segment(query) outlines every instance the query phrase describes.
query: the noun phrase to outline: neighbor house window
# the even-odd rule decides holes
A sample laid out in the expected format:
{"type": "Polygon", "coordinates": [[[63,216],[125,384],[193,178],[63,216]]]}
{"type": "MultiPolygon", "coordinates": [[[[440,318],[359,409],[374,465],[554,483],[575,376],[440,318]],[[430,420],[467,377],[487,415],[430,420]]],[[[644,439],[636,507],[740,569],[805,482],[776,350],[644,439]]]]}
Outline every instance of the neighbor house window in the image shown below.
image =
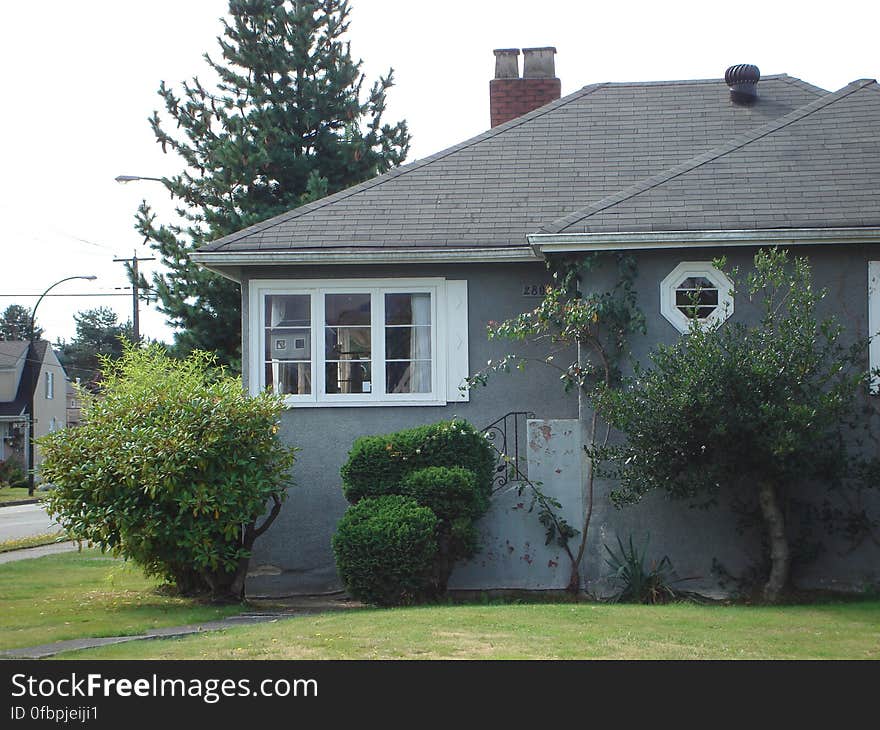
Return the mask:
{"type": "Polygon", "coordinates": [[[45,375],[45,395],[46,399],[54,399],[54,372],[46,372],[45,375]]]}
{"type": "Polygon", "coordinates": [[[711,262],[682,262],[660,284],[660,303],[662,315],[682,333],[687,332],[695,320],[700,326],[707,326],[725,321],[733,312],[733,284],[724,273],[714,268],[711,262]]]}
{"type": "Polygon", "coordinates": [[[285,396],[289,405],[438,405],[467,399],[467,393],[458,389],[468,372],[467,353],[467,282],[440,279],[380,280],[256,281],[250,282],[250,386],[253,393],[266,388],[285,396]]]}

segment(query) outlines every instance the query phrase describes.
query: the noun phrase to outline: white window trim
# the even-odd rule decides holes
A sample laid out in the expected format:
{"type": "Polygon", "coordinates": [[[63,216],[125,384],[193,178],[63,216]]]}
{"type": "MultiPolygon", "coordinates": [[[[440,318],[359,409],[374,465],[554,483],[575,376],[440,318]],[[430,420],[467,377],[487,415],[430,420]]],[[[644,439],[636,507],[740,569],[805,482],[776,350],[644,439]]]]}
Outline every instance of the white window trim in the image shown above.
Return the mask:
{"type": "Polygon", "coordinates": [[[46,381],[45,385],[46,391],[45,398],[48,400],[54,399],[54,373],[50,371],[46,371],[46,381]]]}
{"type": "Polygon", "coordinates": [[[668,321],[682,334],[687,333],[693,321],[684,315],[676,305],[675,296],[678,285],[687,277],[703,277],[711,281],[718,290],[720,303],[713,313],[698,323],[703,329],[726,321],[734,313],[733,283],[724,273],[714,267],[711,261],[691,261],[679,263],[660,283],[660,311],[664,318],[668,321]]]}
{"type": "MultiPolygon", "coordinates": [[[[449,337],[455,337],[460,354],[463,349],[463,362],[467,362],[466,327],[463,346],[449,317],[452,299],[447,296],[447,283],[452,294],[454,285],[460,293],[467,283],[436,278],[329,279],[262,279],[249,281],[248,346],[249,392],[256,396],[265,386],[265,349],[264,296],[311,294],[312,380],[312,393],[307,395],[287,395],[284,402],[289,407],[441,406],[450,401],[467,400],[467,394],[462,394],[449,381],[461,374],[461,364],[450,359],[449,337]],[[382,382],[381,390],[375,387],[370,394],[323,394],[325,377],[323,337],[324,323],[324,295],[330,293],[370,293],[374,304],[371,308],[371,328],[373,332],[372,368],[374,384],[382,382]],[[384,294],[394,292],[431,293],[432,321],[432,392],[427,394],[384,394],[384,381],[384,294]]],[[[463,312],[466,325],[467,309],[463,312]]]]}

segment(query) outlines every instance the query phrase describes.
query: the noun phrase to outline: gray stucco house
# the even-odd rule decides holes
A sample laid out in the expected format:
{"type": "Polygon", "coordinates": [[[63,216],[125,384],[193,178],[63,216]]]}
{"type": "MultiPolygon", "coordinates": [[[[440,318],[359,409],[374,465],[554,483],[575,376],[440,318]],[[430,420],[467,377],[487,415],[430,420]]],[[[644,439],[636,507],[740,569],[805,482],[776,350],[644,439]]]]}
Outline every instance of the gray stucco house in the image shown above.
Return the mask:
{"type": "MultiPolygon", "coordinates": [[[[558,494],[572,523],[580,523],[578,403],[560,389],[556,373],[538,369],[494,378],[483,390],[461,391],[462,380],[510,347],[486,339],[486,325],[533,308],[547,279],[546,256],[628,250],[638,255],[638,299],[647,319],[647,335],[633,342],[635,357],[643,357],[655,344],[678,339],[688,323],[676,300],[695,280],[717,295],[701,312],[705,317],[753,318],[753,304],[728,298],[726,283],[710,263],[721,253],[733,264],[747,269],[758,247],[781,245],[811,258],[817,285],[829,287],[828,306],[857,337],[880,330],[880,250],[880,88],[874,80],[858,80],[832,93],[783,73],[759,78],[754,67],[732,67],[726,81],[720,79],[637,83],[596,83],[560,98],[551,49],[524,49],[524,74],[520,78],[517,49],[496,50],[496,78],[490,82],[493,128],[442,152],[208,244],[192,258],[241,284],[243,301],[243,370],[250,391],[271,387],[288,397],[281,433],[301,450],[290,501],[256,550],[249,590],[253,593],[315,592],[339,588],[329,540],[345,507],[338,471],[353,440],[361,434],[384,433],[457,415],[481,427],[512,411],[533,413],[523,445],[530,474],[558,494]]],[[[584,568],[591,581],[602,573],[602,545],[619,535],[651,533],[653,551],[669,554],[681,574],[708,576],[713,557],[734,568],[748,562],[735,546],[733,521],[711,524],[682,505],[653,500],[618,513],[600,495],[584,568]]],[[[484,552],[453,575],[452,588],[561,588],[567,584],[569,570],[514,491],[501,491],[484,523],[484,552]]],[[[850,583],[877,579],[878,549],[868,545],[845,564],[816,571],[850,583]]],[[[872,365],[880,365],[880,347],[871,349],[872,365]]]]}

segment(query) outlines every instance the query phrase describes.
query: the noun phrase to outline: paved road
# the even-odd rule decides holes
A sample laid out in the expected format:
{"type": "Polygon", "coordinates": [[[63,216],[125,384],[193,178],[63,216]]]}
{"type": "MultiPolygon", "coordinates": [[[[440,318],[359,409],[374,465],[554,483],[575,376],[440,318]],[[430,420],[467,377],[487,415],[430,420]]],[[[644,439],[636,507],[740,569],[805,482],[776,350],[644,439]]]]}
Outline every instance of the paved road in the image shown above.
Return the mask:
{"type": "Polygon", "coordinates": [[[56,524],[46,513],[43,507],[39,504],[27,504],[0,508],[0,542],[8,540],[53,532],[58,529],[56,524]]]}

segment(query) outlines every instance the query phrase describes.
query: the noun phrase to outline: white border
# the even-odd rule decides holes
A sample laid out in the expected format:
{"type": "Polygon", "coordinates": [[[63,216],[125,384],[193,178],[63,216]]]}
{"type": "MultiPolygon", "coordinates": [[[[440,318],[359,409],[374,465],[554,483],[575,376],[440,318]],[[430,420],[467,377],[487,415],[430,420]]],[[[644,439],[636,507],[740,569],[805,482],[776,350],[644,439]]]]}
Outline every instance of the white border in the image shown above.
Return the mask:
{"type": "Polygon", "coordinates": [[[693,276],[705,277],[717,287],[719,295],[719,304],[711,315],[699,321],[699,327],[706,328],[725,322],[734,312],[733,283],[724,273],[715,268],[711,261],[680,262],[660,283],[660,311],[664,318],[668,321],[682,334],[687,333],[693,322],[679,310],[675,302],[676,289],[683,279],[693,276]]]}
{"type": "MultiPolygon", "coordinates": [[[[249,281],[249,330],[248,334],[249,392],[257,396],[264,386],[265,327],[263,321],[264,296],[274,294],[285,295],[312,294],[311,320],[312,334],[312,393],[308,395],[287,395],[284,402],[289,407],[437,406],[447,404],[446,382],[447,322],[437,313],[446,312],[446,280],[438,277],[426,278],[338,279],[257,279],[249,281]],[[323,394],[325,374],[323,368],[323,329],[324,293],[367,293],[380,295],[397,291],[432,293],[432,392],[428,394],[386,394],[377,392],[355,396],[351,394],[323,394]]],[[[374,336],[372,359],[373,378],[385,376],[376,363],[384,363],[384,336],[375,336],[376,332],[385,333],[380,321],[382,306],[372,306],[371,311],[371,326],[374,336]]]]}

